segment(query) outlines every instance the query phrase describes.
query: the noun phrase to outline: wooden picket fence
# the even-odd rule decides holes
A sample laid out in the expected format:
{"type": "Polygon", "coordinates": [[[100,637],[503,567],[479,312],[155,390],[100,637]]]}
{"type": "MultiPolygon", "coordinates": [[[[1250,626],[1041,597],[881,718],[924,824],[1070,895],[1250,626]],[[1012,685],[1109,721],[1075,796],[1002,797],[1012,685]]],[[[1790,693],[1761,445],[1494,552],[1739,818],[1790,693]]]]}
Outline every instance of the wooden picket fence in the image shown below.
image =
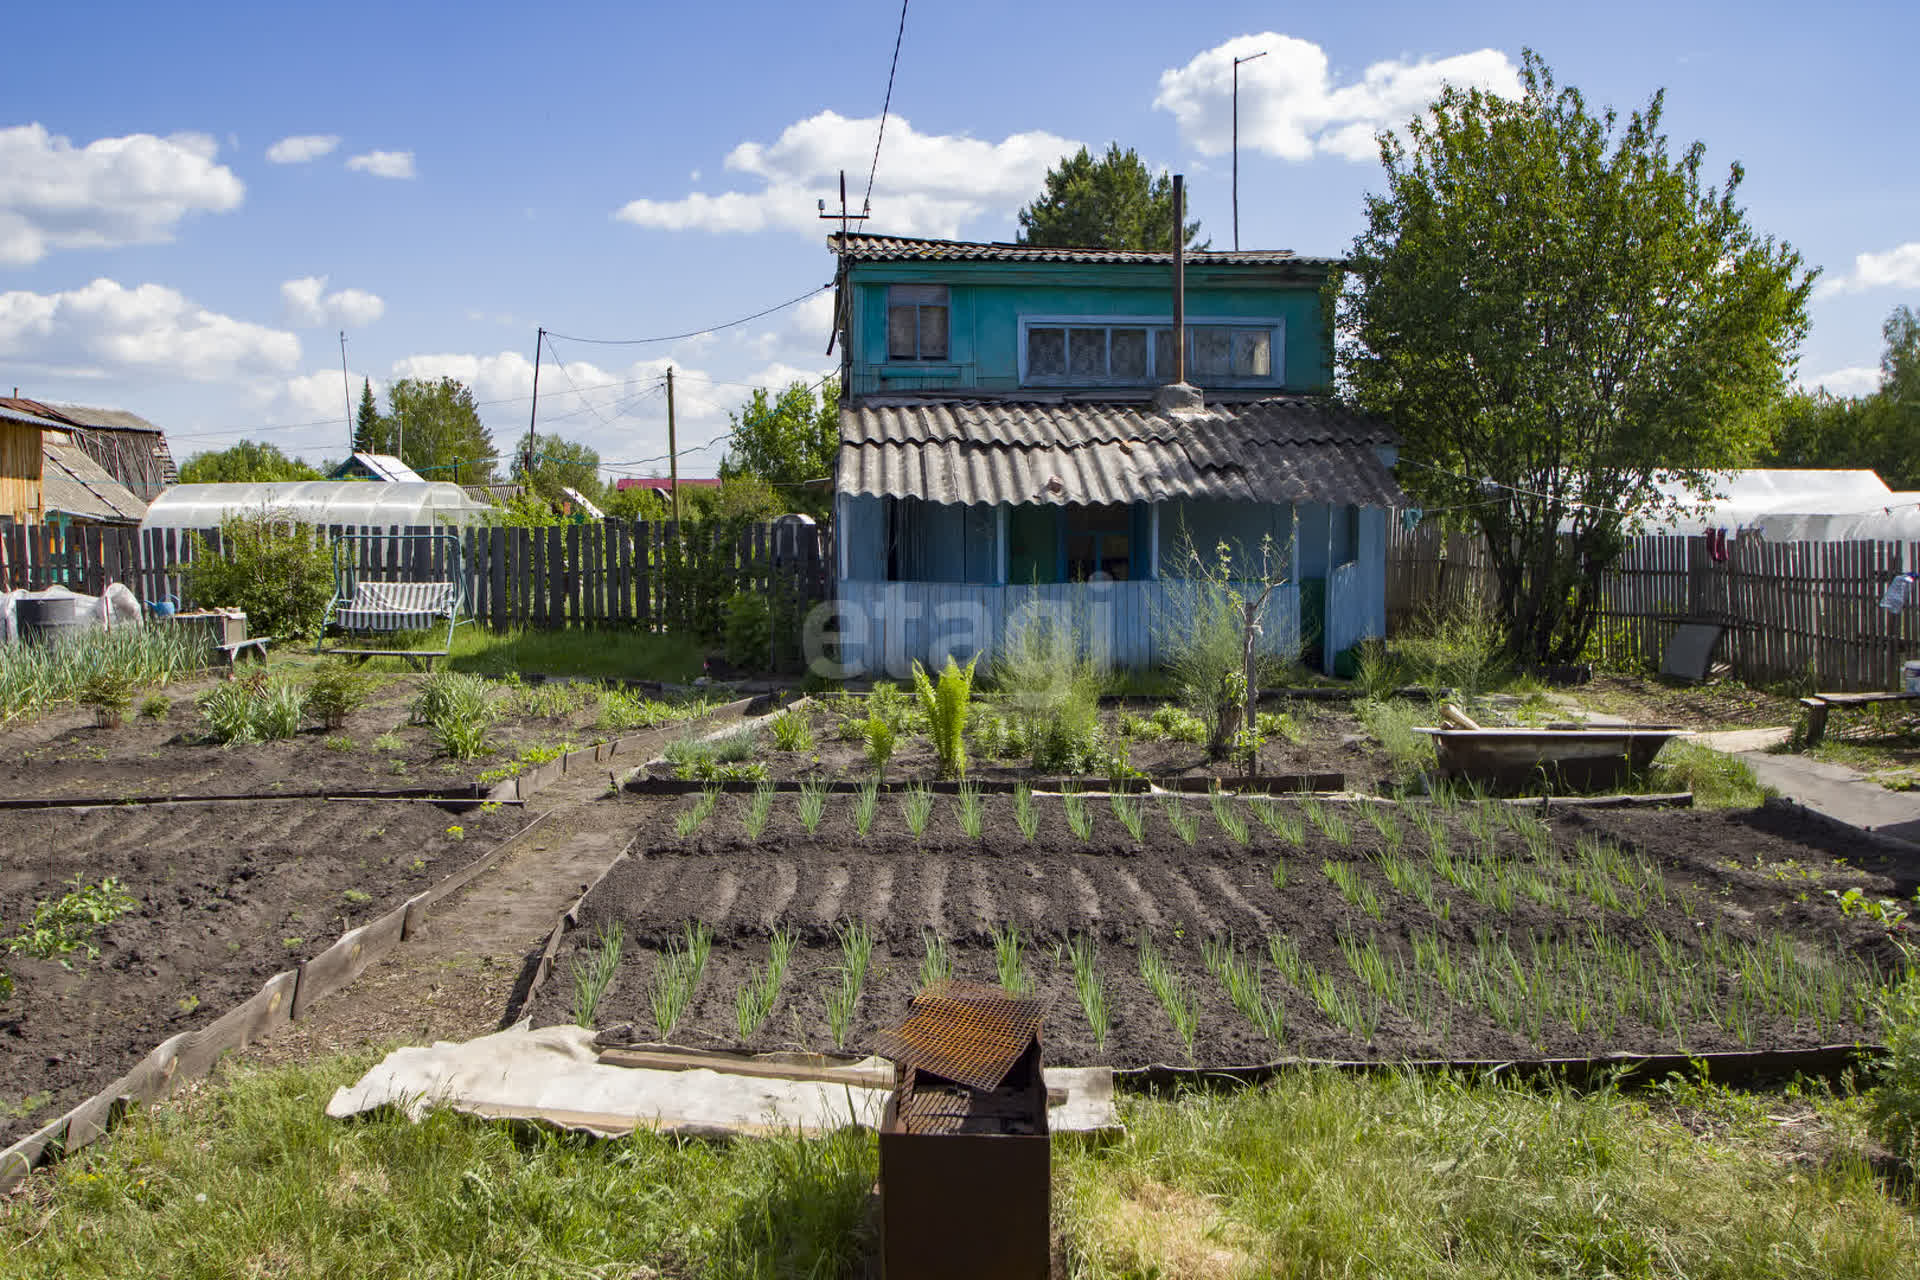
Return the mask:
{"type": "MultiPolygon", "coordinates": [[[[541,527],[477,527],[457,530],[467,610],[476,621],[494,628],[600,626],[717,635],[726,598],[739,591],[766,595],[778,616],[793,619],[830,594],[830,537],[823,527],[764,523],[747,526],[735,534],[709,526],[608,520],[603,522],[541,527]]],[[[195,554],[194,538],[183,530],[11,525],[0,530],[0,585],[35,588],[58,584],[97,595],[107,582],[123,582],[145,601],[173,599],[186,608],[194,605],[182,568],[195,554]]],[[[356,566],[367,577],[446,582],[452,572],[445,540],[416,536],[445,531],[421,527],[328,526],[324,536],[359,535],[350,545],[356,566]]],[[[222,547],[218,529],[199,533],[214,554],[222,547]]]]}
{"type": "MultiPolygon", "coordinates": [[[[1603,575],[1593,654],[1603,662],[1656,667],[1676,627],[1684,622],[1714,622],[1728,628],[1717,656],[1739,680],[1757,684],[1809,680],[1824,689],[1890,689],[1898,686],[1901,661],[1919,654],[1913,607],[1895,612],[1878,607],[1888,584],[1900,573],[1920,568],[1920,544],[1880,541],[1775,543],[1748,536],[1727,541],[1724,559],[1716,559],[1705,537],[1647,536],[1629,539],[1621,558],[1603,575]]],[[[1387,549],[1387,611],[1389,634],[1414,625],[1429,612],[1471,605],[1493,610],[1497,599],[1495,580],[1484,544],[1477,536],[1444,532],[1427,523],[1410,530],[1391,527],[1387,549]]]]}

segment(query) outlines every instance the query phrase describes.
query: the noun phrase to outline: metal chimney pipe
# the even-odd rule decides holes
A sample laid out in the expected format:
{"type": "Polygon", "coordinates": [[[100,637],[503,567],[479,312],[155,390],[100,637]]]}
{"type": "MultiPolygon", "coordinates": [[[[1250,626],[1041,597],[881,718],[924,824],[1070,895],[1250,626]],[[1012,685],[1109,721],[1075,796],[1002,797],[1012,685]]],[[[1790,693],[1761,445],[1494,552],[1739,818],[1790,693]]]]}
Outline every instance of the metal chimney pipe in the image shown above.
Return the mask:
{"type": "Polygon", "coordinates": [[[1173,177],[1173,335],[1174,357],[1172,382],[1179,385],[1186,382],[1184,280],[1184,176],[1176,173],[1173,177]]]}

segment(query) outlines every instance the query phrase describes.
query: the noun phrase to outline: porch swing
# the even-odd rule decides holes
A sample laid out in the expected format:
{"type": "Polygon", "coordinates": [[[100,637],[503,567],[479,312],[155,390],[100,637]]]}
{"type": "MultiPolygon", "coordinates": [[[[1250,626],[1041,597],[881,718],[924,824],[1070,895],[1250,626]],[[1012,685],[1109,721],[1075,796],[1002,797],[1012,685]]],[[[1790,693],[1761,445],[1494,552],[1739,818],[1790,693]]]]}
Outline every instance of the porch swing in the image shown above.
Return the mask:
{"type": "Polygon", "coordinates": [[[461,539],[447,532],[412,533],[342,533],[333,542],[334,584],[314,653],[362,661],[370,657],[399,657],[432,671],[433,659],[449,655],[455,627],[472,619],[462,617],[466,602],[461,539]],[[342,641],[349,636],[392,636],[406,632],[437,629],[444,622],[445,630],[439,648],[357,647],[327,643],[331,631],[342,641]]]}

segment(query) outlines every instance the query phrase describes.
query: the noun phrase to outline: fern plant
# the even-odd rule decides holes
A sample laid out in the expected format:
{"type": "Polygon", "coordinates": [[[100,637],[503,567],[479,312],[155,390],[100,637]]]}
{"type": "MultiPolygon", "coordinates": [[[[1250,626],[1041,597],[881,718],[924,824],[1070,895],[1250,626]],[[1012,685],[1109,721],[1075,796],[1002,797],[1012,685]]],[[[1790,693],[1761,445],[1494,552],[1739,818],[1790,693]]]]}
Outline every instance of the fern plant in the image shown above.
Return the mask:
{"type": "Polygon", "coordinates": [[[928,731],[939,760],[942,776],[964,776],[967,764],[964,733],[972,696],[971,692],[977,657],[961,668],[950,655],[936,682],[916,660],[913,670],[915,689],[928,723],[928,731]]]}

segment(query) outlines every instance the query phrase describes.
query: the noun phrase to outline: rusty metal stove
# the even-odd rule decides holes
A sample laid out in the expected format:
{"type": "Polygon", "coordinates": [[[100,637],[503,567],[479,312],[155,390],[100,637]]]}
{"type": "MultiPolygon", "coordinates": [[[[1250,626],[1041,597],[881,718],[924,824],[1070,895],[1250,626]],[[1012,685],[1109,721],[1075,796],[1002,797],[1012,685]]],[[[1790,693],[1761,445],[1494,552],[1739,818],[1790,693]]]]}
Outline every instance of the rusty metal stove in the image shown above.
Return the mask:
{"type": "Polygon", "coordinates": [[[999,987],[952,981],[932,985],[913,1000],[906,1023],[875,1038],[877,1050],[898,1064],[897,1082],[879,1129],[883,1273],[890,1280],[996,1277],[1045,1279],[1050,1255],[1048,1098],[1041,1067],[1042,1006],[1035,1000],[1010,996],[999,987]]]}

